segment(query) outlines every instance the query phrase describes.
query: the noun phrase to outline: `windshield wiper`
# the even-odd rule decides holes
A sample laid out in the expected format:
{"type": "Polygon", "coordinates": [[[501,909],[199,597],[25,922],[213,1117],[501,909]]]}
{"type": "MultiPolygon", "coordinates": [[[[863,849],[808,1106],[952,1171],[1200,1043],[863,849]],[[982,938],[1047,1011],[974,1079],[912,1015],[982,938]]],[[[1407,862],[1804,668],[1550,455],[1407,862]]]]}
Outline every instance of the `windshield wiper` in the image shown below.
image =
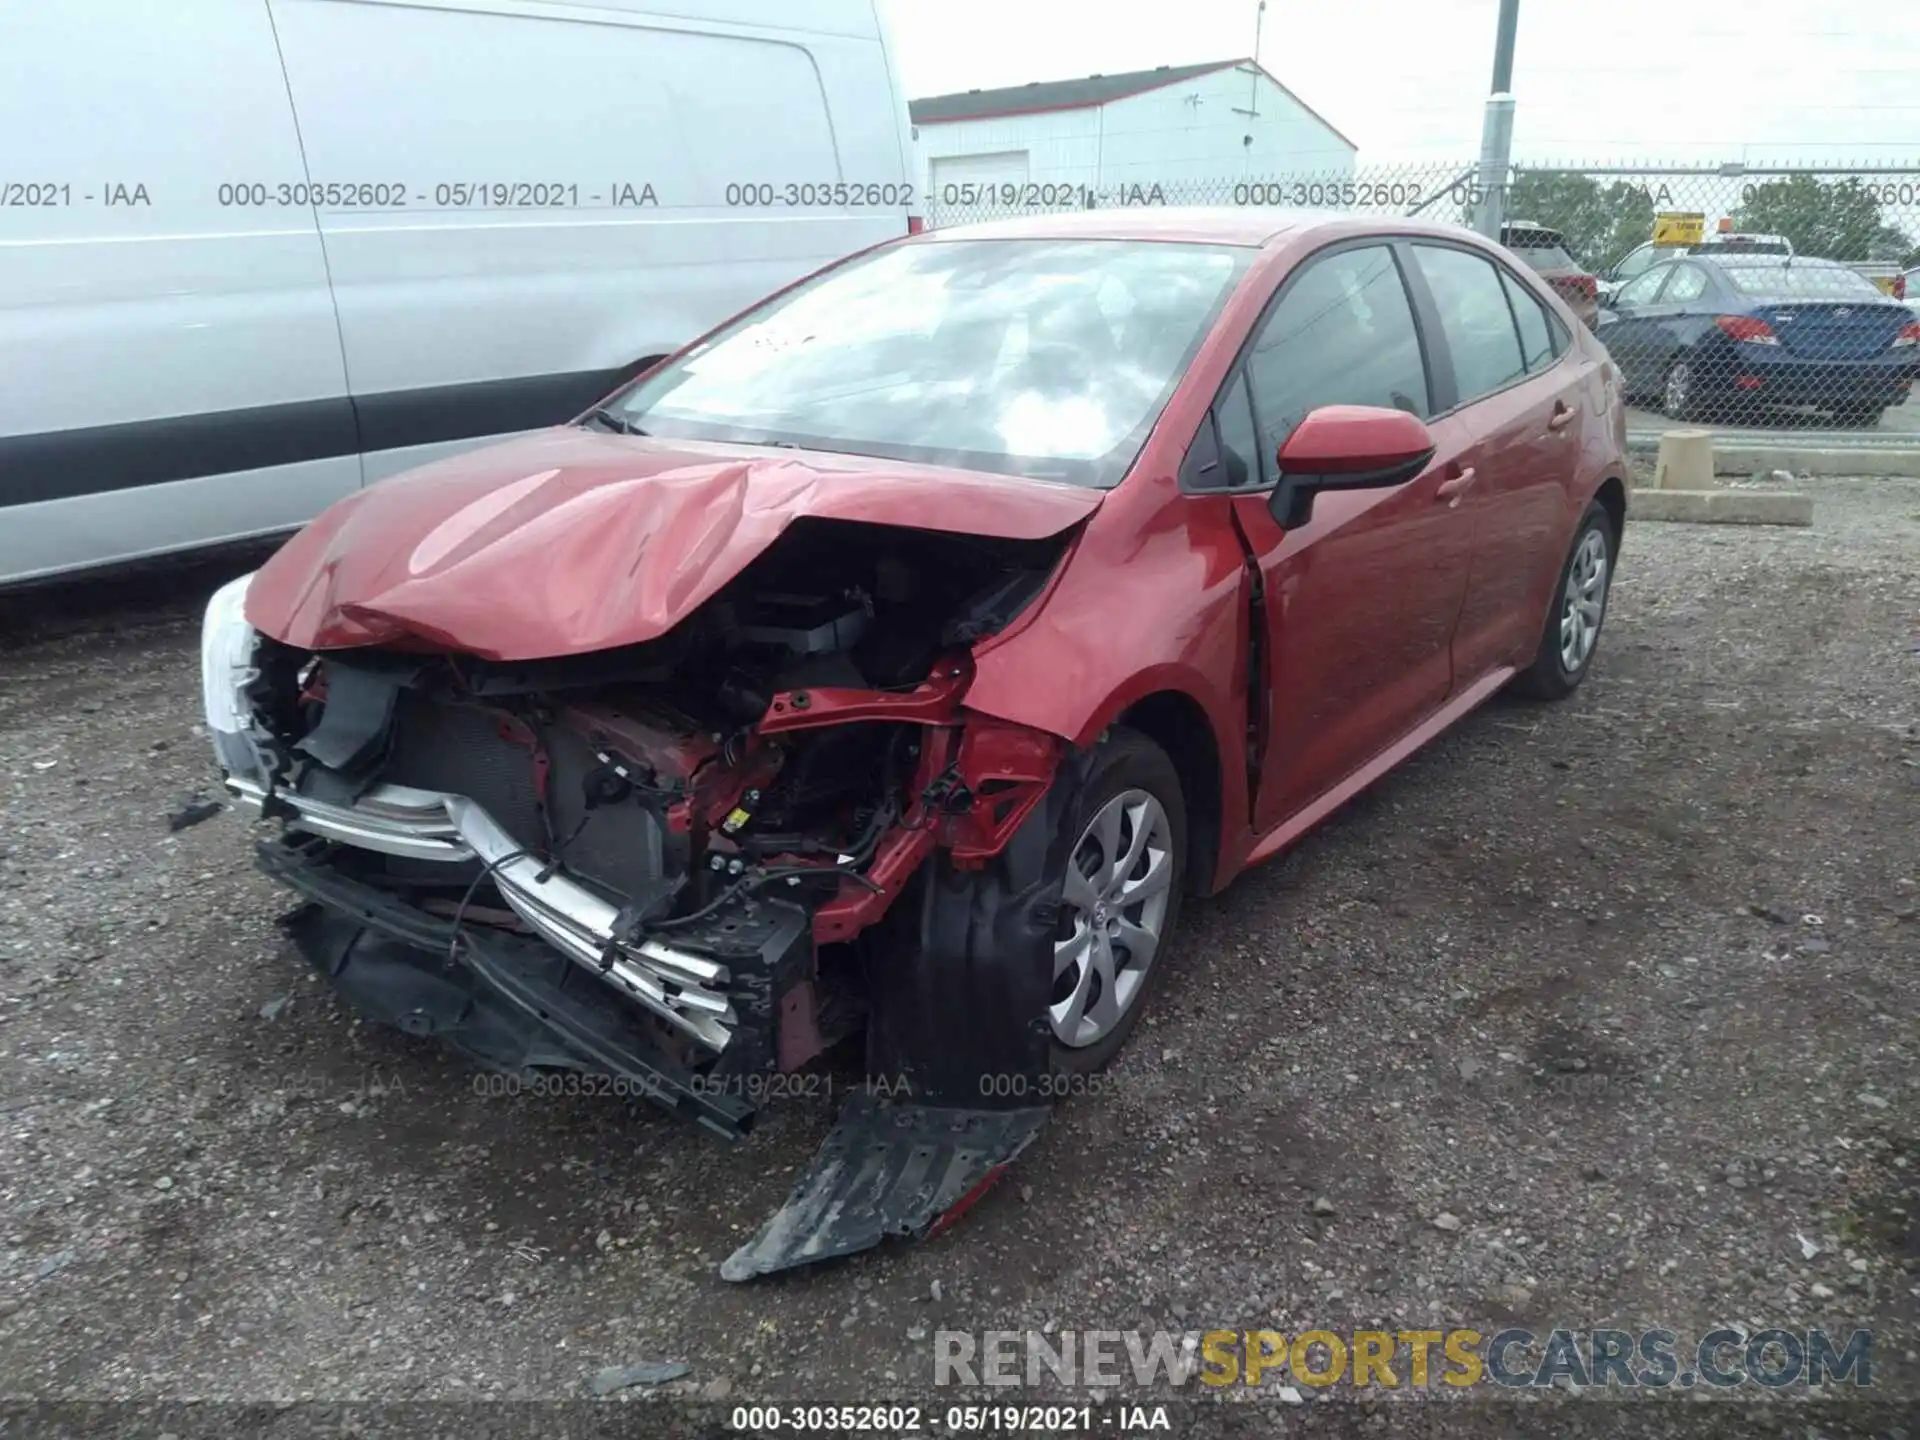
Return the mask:
{"type": "Polygon", "coordinates": [[[601,427],[623,434],[645,437],[649,433],[606,407],[602,406],[591,410],[582,419],[587,422],[597,422],[601,427]]]}

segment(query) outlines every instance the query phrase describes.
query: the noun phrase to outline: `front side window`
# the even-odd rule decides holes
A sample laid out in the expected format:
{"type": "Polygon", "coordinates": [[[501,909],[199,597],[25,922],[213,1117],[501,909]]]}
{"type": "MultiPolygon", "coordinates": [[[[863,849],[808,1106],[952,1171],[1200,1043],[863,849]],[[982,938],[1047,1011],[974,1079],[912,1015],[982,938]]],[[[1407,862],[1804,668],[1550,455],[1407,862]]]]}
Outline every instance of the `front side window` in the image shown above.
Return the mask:
{"type": "Polygon", "coordinates": [[[1413,247],[1422,273],[1432,293],[1453,362],[1459,401],[1464,403],[1508,385],[1526,373],[1518,331],[1496,267],[1485,257],[1449,247],[1418,245],[1413,247]]]}
{"type": "Polygon", "coordinates": [[[1245,373],[1239,373],[1233,380],[1215,406],[1219,445],[1226,483],[1236,488],[1260,483],[1262,476],[1257,432],[1247,392],[1245,373]]]}
{"type": "Polygon", "coordinates": [[[610,407],[622,420],[653,436],[839,451],[997,472],[1104,488],[1122,478],[1255,251],[1240,247],[1178,243],[1054,239],[939,241],[900,245],[857,259],[761,306],[683,358],[656,371],[610,407]]]}
{"type": "Polygon", "coordinates": [[[1615,297],[1615,305],[1630,306],[1651,304],[1672,268],[1667,265],[1649,271],[1621,289],[1615,297]]]}
{"type": "Polygon", "coordinates": [[[1271,458],[1309,411],[1328,404],[1349,404],[1396,408],[1424,418],[1432,413],[1429,388],[1413,312],[1392,250],[1383,245],[1355,247],[1315,259],[1293,280],[1263,324],[1246,361],[1262,455],[1271,458]]]}
{"type": "Polygon", "coordinates": [[[1661,304],[1672,304],[1685,303],[1699,298],[1707,287],[1707,277],[1700,267],[1693,265],[1683,265],[1677,269],[1661,299],[1661,304]]]}

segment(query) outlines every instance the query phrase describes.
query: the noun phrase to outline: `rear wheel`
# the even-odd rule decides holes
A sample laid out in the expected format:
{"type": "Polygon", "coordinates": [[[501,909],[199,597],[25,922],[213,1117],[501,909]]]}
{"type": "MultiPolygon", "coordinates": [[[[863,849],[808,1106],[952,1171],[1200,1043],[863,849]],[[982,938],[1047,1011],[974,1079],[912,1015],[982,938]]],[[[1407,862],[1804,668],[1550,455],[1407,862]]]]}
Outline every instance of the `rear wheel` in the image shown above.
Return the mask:
{"type": "Polygon", "coordinates": [[[1156,976],[1164,969],[1164,956],[1178,919],[1186,862],[1187,817],[1177,774],[1166,753],[1143,735],[1117,727],[1102,741],[1080,801],[1069,822],[1077,837],[1067,857],[1048,1015],[1055,1069],[1078,1073],[1100,1070],[1118,1052],[1137,1020],[1156,976]]]}
{"type": "Polygon", "coordinates": [[[1669,368],[1663,384],[1662,411],[1673,420],[1692,421],[1700,418],[1697,380],[1686,359],[1676,359],[1669,368]]]}
{"type": "Polygon", "coordinates": [[[1578,687],[1590,667],[1605,617],[1617,540],[1609,513],[1596,500],[1586,509],[1561,572],[1559,581],[1534,660],[1515,680],[1514,689],[1533,698],[1553,700],[1565,697],[1578,687]]]}

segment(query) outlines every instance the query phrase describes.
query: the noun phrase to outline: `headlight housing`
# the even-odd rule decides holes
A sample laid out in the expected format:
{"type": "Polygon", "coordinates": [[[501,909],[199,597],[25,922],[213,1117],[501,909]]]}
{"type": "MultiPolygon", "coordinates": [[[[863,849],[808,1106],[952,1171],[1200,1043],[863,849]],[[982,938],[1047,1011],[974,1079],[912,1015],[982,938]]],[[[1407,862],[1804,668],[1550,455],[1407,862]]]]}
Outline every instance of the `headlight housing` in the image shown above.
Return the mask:
{"type": "Polygon", "coordinates": [[[254,663],[258,635],[244,618],[244,600],[254,575],[247,574],[221,587],[208,602],[202,626],[201,659],[205,716],[216,755],[226,774],[253,779],[262,778],[265,767],[251,737],[255,724],[247,691],[260,674],[254,663]]]}

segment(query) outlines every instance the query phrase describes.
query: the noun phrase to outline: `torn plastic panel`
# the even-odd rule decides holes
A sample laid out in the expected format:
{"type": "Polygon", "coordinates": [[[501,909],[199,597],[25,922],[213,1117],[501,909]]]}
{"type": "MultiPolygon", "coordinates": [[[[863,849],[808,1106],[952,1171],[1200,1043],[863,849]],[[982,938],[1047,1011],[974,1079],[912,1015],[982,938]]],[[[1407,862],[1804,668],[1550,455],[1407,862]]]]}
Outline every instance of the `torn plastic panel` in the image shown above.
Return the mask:
{"type": "Polygon", "coordinates": [[[1034,1139],[1050,1113],[1045,1106],[998,1110],[947,1108],[887,1102],[868,1092],[855,1092],[783,1206],[721,1266],[722,1278],[737,1282],[870,1249],[890,1238],[915,1240],[937,1233],[975,1203],[1034,1139]]]}
{"type": "MultiPolygon", "coordinates": [[[[1091,765],[1091,755],[1075,754],[1050,775],[1050,783],[1022,807],[1022,820],[1000,849],[963,870],[943,851],[920,876],[918,902],[889,917],[887,945],[872,952],[868,971],[867,1090],[855,1093],[781,1209],[721,1267],[724,1279],[739,1281],[872,1248],[889,1238],[924,1239],[957,1220],[1032,1142],[1052,1111],[1032,1098],[1046,1094],[1052,1047],[1046,1012],[1065,871],[1074,834],[1066,819],[1073,811],[1091,765]]],[[[1001,758],[999,769],[1032,770],[1034,756],[1015,734],[986,740],[974,754],[1001,758]]],[[[985,776],[957,765],[972,787],[983,787],[985,776]]]]}

